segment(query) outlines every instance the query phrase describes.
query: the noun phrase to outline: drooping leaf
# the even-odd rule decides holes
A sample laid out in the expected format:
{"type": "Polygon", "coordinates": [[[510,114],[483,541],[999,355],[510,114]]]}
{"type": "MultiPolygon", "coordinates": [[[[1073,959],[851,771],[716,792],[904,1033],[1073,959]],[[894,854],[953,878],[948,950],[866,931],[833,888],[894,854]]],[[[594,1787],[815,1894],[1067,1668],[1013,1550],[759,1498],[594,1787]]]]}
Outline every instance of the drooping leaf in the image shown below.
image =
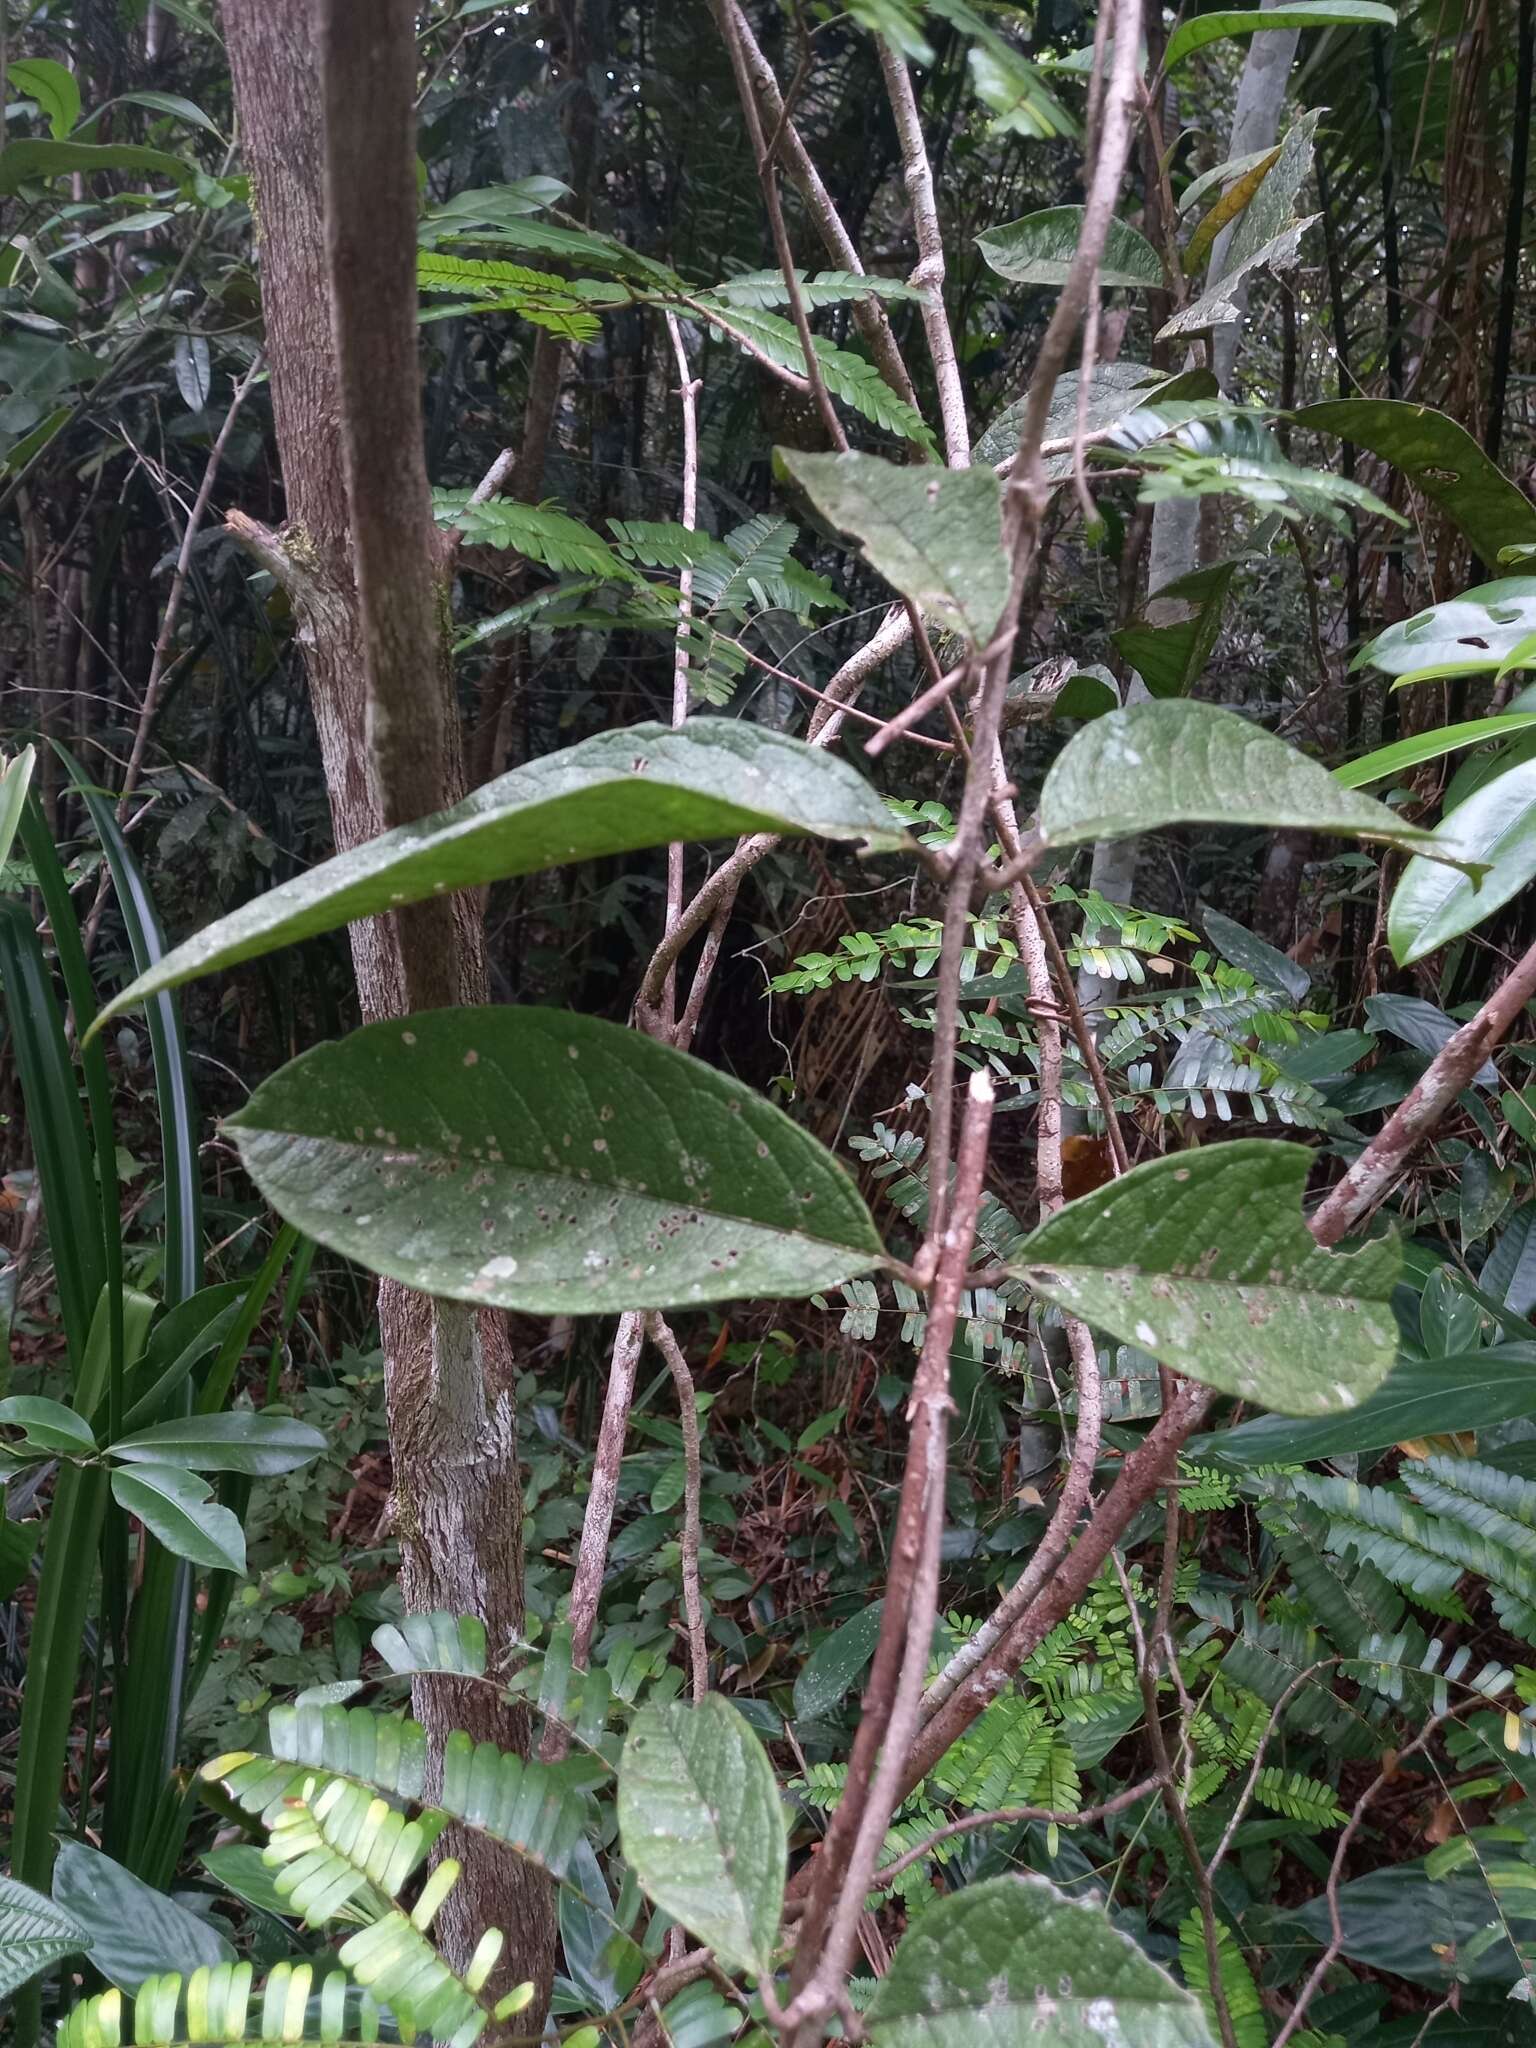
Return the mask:
{"type": "Polygon", "coordinates": [[[990,641],[1008,600],[1011,574],[1001,539],[1001,494],[997,477],[986,467],[953,470],[899,465],[865,454],[808,454],[785,450],[782,460],[830,523],[859,538],[865,558],[905,596],[979,649],[990,641]]]}
{"type": "Polygon", "coordinates": [[[457,527],[470,542],[514,551],[561,574],[587,575],[618,582],[637,581],[637,573],[597,534],[574,516],[551,504],[531,505],[500,497],[473,504],[470,490],[436,490],[433,494],[434,515],[440,524],[457,527]]]}
{"type": "Polygon", "coordinates": [[[1150,693],[1157,698],[1186,696],[1205,668],[1219,635],[1226,596],[1240,563],[1231,559],[1210,564],[1151,592],[1148,602],[1183,604],[1189,614],[1183,621],[1151,623],[1144,620],[1111,633],[1112,641],[1142,677],[1150,693]]]}
{"type": "Polygon", "coordinates": [[[1106,451],[1129,450],[1145,478],[1139,495],[1141,503],[1212,495],[1233,496],[1247,501],[1265,515],[1275,514],[1290,521],[1318,517],[1347,532],[1351,510],[1369,513],[1389,523],[1405,524],[1364,485],[1329,471],[1305,468],[1287,459],[1269,427],[1254,414],[1222,402],[1165,404],[1159,399],[1128,416],[1111,434],[1106,451]]]}
{"type": "Polygon", "coordinates": [[[73,1915],[52,1900],[8,1876],[0,1875],[0,2004],[8,2000],[17,1989],[55,1961],[91,1948],[91,1934],[73,1915]]]}
{"type": "MultiPolygon", "coordinates": [[[[812,274],[798,269],[795,274],[803,303],[809,309],[872,297],[890,301],[923,301],[923,290],[902,280],[871,273],[828,271],[812,274]]],[[[783,271],[777,268],[739,274],[712,288],[711,296],[722,302],[759,308],[781,308],[789,303],[783,271]]]]}
{"type": "Polygon", "coordinates": [[[191,1471],[232,1471],[254,1476],[269,1476],[299,1469],[325,1451],[325,1434],[311,1425],[286,1416],[260,1414],[238,1409],[219,1413],[192,1415],[157,1424],[109,1445],[107,1455],[124,1462],[175,1465],[191,1471]]]}
{"type": "Polygon", "coordinates": [[[178,336],[173,351],[173,371],[178,390],[189,410],[197,412],[207,404],[211,386],[211,358],[207,338],[201,335],[185,334],[178,336]]]}
{"type": "Polygon", "coordinates": [[[1492,463],[1468,431],[1444,413],[1400,399],[1338,399],[1315,403],[1296,412],[1297,423],[1363,445],[1402,471],[1415,488],[1441,508],[1486,562],[1494,563],[1505,545],[1536,542],[1536,506],[1492,463]]]}
{"type": "MultiPolygon", "coordinates": [[[[1182,254],[1182,267],[1187,276],[1197,276],[1219,234],[1247,210],[1280,155],[1279,145],[1256,154],[1234,178],[1199,222],[1182,254]]],[[[1191,203],[1187,193],[1180,209],[1191,203]]]]}
{"type": "Polygon", "coordinates": [[[142,1463],[118,1467],[112,1474],[112,1496],[125,1512],[137,1517],[171,1554],[206,1568],[244,1572],[246,1564],[244,1532],[237,1515],[212,1498],[209,1485],[187,1469],[169,1464],[142,1463]]]}
{"type": "Polygon", "coordinates": [[[102,144],[30,138],[9,139],[0,158],[0,196],[14,193],[24,184],[79,173],[121,169],[184,180],[190,167],[175,155],[144,146],[131,144],[102,144]]]}
{"type": "Polygon", "coordinates": [[[602,1020],[546,1009],[445,1010],[373,1025],[303,1055],[261,1086],[229,1124],[247,1169],[275,1208],[321,1242],[429,1293],[543,1313],[597,1313],[778,1293],[799,1298],[867,1270],[880,1259],[879,1236],[857,1190],[834,1157],[772,1105],[704,1063],[602,1020]]]}
{"type": "Polygon", "coordinates": [[[1416,734],[1383,747],[1333,771],[1336,779],[1346,788],[1357,788],[1404,773],[1406,769],[1491,738],[1536,727],[1536,713],[1506,713],[1472,720],[1416,734]]]}
{"type": "Polygon", "coordinates": [[[1529,1317],[1536,1308],[1536,1202],[1527,1201],[1515,1212],[1488,1256],[1479,1277],[1480,1287],[1521,1317],[1529,1317]]]}
{"type": "Polygon", "coordinates": [[[1467,875],[1421,855],[1410,861],[1393,893],[1388,915],[1388,939],[1395,959],[1403,966],[1411,965],[1492,916],[1536,877],[1536,764],[1534,760],[1511,769],[1470,796],[1438,828],[1437,837],[1455,845],[1459,855],[1488,865],[1476,888],[1467,875]]]}
{"type": "Polygon", "coordinates": [[[783,1899],[786,1853],[785,1821],[772,1766],[756,1735],[725,1699],[712,1694],[695,1706],[678,1703],[643,1708],[636,1717],[624,1747],[619,1773],[618,1808],[622,1853],[649,1897],[713,1949],[725,1966],[766,1976],[771,1969],[783,1899]]]}
{"type": "Polygon", "coordinates": [[[840,1703],[862,1674],[872,1658],[879,1633],[883,1602],[877,1600],[854,1614],[819,1643],[796,1678],[794,1689],[794,1711],[798,1720],[817,1720],[840,1703]]]}
{"type": "MultiPolygon", "coordinates": [[[[1083,432],[1091,436],[1104,433],[1143,405],[1174,395],[1184,398],[1211,397],[1217,393],[1214,380],[1207,371],[1185,372],[1171,379],[1147,366],[1118,361],[1094,366],[1083,407],[1083,432]]],[[[974,462],[996,464],[1015,455],[1028,392],[1005,407],[977,439],[973,451],[974,462]]],[[[1059,441],[1077,433],[1081,384],[1078,370],[1064,373],[1055,383],[1042,437],[1048,442],[1059,441]]],[[[1059,453],[1045,458],[1046,475],[1054,480],[1071,473],[1071,454],[1059,453]]]]}
{"type": "Polygon", "coordinates": [[[1055,2048],[1212,2048],[1212,2038],[1198,2003],[1117,1929],[1100,1905],[1065,1895],[1041,1877],[1003,1877],[982,1881],[934,1902],[909,1929],[866,2012],[867,2029],[877,2048],[1055,2048]]]}
{"type": "Polygon", "coordinates": [[[0,1401],[0,1426],[20,1429],[24,1445],[41,1455],[94,1456],[98,1448],[93,1434],[85,1419],[59,1402],[39,1396],[15,1396],[0,1401]]]}
{"type": "Polygon", "coordinates": [[[1259,726],[1203,701],[1172,700],[1134,705],[1102,717],[1078,732],[1052,765],[1042,789],[1038,824],[1047,845],[1063,847],[1191,822],[1286,827],[1382,841],[1414,852],[1424,847],[1433,835],[1403,822],[1382,803],[1343,788],[1326,770],[1259,726]]]}
{"type": "Polygon", "coordinates": [[[1403,1441],[1472,1428],[1480,1429],[1536,1412],[1536,1342],[1504,1344],[1458,1356],[1399,1360],[1374,1394],[1351,1411],[1310,1420],[1268,1415],[1190,1441],[1188,1456],[1244,1468],[1295,1463],[1382,1449],[1403,1441]]]}
{"type": "MultiPolygon", "coordinates": [[[[1012,222],[990,228],[975,238],[988,266],[1009,282],[1060,287],[1065,283],[1080,239],[1085,209],[1077,205],[1044,209],[1012,222]]],[[[1103,285],[1137,289],[1157,288],[1164,283],[1163,265],[1156,251],[1140,232],[1116,218],[1110,224],[1098,278],[1103,285]]]]}
{"type": "Polygon", "coordinates": [[[880,797],[845,762],[764,727],[702,717],[676,729],[648,723],[603,734],[528,764],[486,785],[453,809],[395,830],[324,863],[244,906],[179,946],[116,997],[101,1019],[164,989],[349,922],[431,896],[557,865],[678,841],[763,831],[815,834],[893,850],[905,843],[880,797]]]}
{"type": "Polygon", "coordinates": [[[1351,667],[1370,666],[1405,683],[1498,670],[1536,630],[1536,576],[1512,576],[1485,583],[1390,626],[1361,649],[1351,667]]]}
{"type": "Polygon", "coordinates": [[[91,1965],[122,1991],[135,1993],[146,1978],[171,1968],[187,1974],[199,1967],[235,1962],[233,1948],[215,1927],[129,1872],[113,1859],[80,1841],[68,1840],[61,1845],[54,1870],[53,1901],[87,1932],[91,1965]]]}
{"type": "Polygon", "coordinates": [[[62,141],[78,123],[81,109],[81,96],[75,77],[65,66],[51,59],[21,57],[10,60],[7,66],[10,82],[20,94],[34,100],[47,120],[53,137],[62,141]]]}
{"type": "Polygon", "coordinates": [[[1311,1157],[1303,1147],[1282,1141],[1240,1140],[1155,1159],[1058,1211],[1019,1245],[1008,1261],[1014,1275],[1059,1305],[1193,1378],[1284,1414],[1313,1415],[1354,1408],[1385,1378],[1398,1349],[1390,1299],[1401,1257],[1391,1236],[1345,1252],[1326,1252],[1314,1244],[1300,1213],[1311,1157]]]}
{"type": "Polygon", "coordinates": [[[1264,31],[1339,26],[1369,25],[1391,29],[1397,23],[1394,9],[1375,0],[1291,0],[1291,4],[1256,10],[1223,10],[1195,15],[1185,20],[1168,40],[1163,67],[1170,72],[1198,50],[1217,40],[1244,37],[1264,31]]]}

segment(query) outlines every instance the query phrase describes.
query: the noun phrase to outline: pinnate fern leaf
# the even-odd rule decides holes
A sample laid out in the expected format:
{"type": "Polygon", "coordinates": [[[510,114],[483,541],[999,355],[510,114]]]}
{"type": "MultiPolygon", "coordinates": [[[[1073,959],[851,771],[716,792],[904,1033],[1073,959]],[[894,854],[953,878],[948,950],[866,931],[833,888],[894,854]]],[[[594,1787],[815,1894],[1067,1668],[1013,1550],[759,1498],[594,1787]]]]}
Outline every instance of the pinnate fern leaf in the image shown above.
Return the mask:
{"type": "MultiPolygon", "coordinates": [[[[1236,1937],[1224,1922],[1216,1920],[1217,1961],[1220,1985],[1238,2048],[1266,2048],[1268,2033],[1260,1994],[1236,1937]]],[[[1199,1909],[1193,1909],[1179,1926],[1179,1965],[1186,1984],[1195,1992],[1210,2021],[1213,2034],[1219,2033],[1203,1919],[1199,1909]]]]}

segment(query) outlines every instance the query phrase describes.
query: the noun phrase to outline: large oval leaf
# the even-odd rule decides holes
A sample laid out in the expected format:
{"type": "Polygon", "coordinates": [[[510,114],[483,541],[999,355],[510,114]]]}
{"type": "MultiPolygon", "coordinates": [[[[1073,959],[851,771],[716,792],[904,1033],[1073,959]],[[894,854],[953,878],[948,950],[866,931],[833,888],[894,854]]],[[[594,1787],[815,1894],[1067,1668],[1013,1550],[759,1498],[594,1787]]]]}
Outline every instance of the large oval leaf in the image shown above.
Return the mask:
{"type": "Polygon", "coordinates": [[[1394,1236],[1336,1254],[1317,1247],[1300,1213],[1311,1157],[1303,1147],[1282,1141],[1244,1140],[1155,1159],[1057,1212],[1018,1247],[1009,1263],[1014,1275],[1066,1309],[1209,1386],[1286,1414],[1315,1415],[1353,1408],[1384,1379],[1397,1353],[1397,1332],[1389,1301],[1401,1260],[1394,1236]]]}
{"type": "Polygon", "coordinates": [[[550,1010],[495,1008],[441,1011],[375,1024],[303,1055],[261,1086],[229,1125],[252,1177],[276,1210],[323,1243],[429,1293],[542,1313],[600,1313],[683,1305],[756,1294],[801,1297],[867,1270],[880,1259],[880,1239],[857,1189],[834,1157],[775,1107],[701,1062],[608,1022],[550,1010]]]}
{"type": "MultiPolygon", "coordinates": [[[[1070,205],[1046,209],[984,231],[975,239],[986,261],[995,272],[1011,282],[1055,286],[1065,284],[1081,237],[1085,208],[1070,205]]],[[[1162,262],[1153,246],[1133,226],[1112,218],[1098,275],[1101,284],[1134,289],[1158,288],[1164,281],[1162,262]]]]}
{"type": "Polygon", "coordinates": [[[1212,2048],[1211,2034],[1199,2005],[1088,1900],[1068,1898],[1043,1878],[1008,1876],[977,1883],[932,1904],[905,1936],[866,2013],[868,2031],[877,2048],[1095,2048],[1212,2048]]]}
{"type": "Polygon", "coordinates": [[[208,1483],[182,1467],[168,1464],[143,1463],[120,1466],[112,1472],[112,1495],[120,1508],[139,1519],[169,1552],[202,1567],[244,1573],[246,1566],[245,1536],[238,1516],[213,1498],[208,1483]]]}
{"type": "Polygon", "coordinates": [[[1496,579],[1393,624],[1362,648],[1351,667],[1370,666],[1405,683],[1496,670],[1536,631],[1536,576],[1516,576],[1496,579]]]}
{"type": "Polygon", "coordinates": [[[1414,963],[1489,918],[1536,876],[1536,759],[1514,767],[1467,798],[1438,829],[1462,854],[1488,866],[1476,888],[1468,876],[1427,857],[1411,859],[1393,894],[1388,917],[1388,940],[1395,958],[1403,967],[1414,963]]]}
{"type": "Polygon", "coordinates": [[[234,1962],[234,1949],[213,1924],[138,1878],[109,1857],[86,1844],[72,1839],[61,1844],[53,1876],[54,1900],[89,1936],[91,1964],[109,1981],[128,1993],[136,1992],[145,1978],[170,1969],[188,1974],[196,1968],[234,1962]]]}
{"type": "Polygon", "coordinates": [[[786,1832],[774,1771],[760,1742],[740,1714],[716,1694],[693,1706],[677,1703],[641,1709],[625,1742],[619,1774],[618,1813],[623,1855],[648,1896],[710,1947],[725,1967],[768,1975],[779,1927],[785,1878],[786,1832]]]}
{"type": "Polygon", "coordinates": [[[1377,800],[1343,788],[1327,771],[1272,734],[1235,714],[1201,702],[1171,700],[1137,704],[1104,716],[1081,730],[1052,764],[1042,791],[1038,824],[1047,845],[1062,847],[1192,822],[1296,828],[1383,841],[1416,852],[1433,838],[1427,830],[1408,825],[1377,800]]]}
{"type": "Polygon", "coordinates": [[[849,765],[817,748],[764,728],[718,718],[698,718],[675,730],[652,722],[606,733],[521,767],[479,789],[454,808],[384,834],[270,891],[175,948],[103,1010],[96,1029],[112,1014],[157,992],[324,931],[428,897],[558,865],[675,842],[766,831],[814,835],[894,850],[906,843],[880,796],[849,765]]]}
{"type": "Polygon", "coordinates": [[[1008,599],[1011,573],[1002,545],[1000,484],[993,470],[982,466],[961,470],[903,466],[862,453],[808,454],[785,450],[781,459],[821,512],[836,527],[859,538],[866,558],[902,595],[980,648],[991,639],[1008,599]]]}
{"type": "Polygon", "coordinates": [[[110,1445],[107,1455],[129,1464],[153,1463],[179,1466],[191,1471],[230,1471],[255,1476],[269,1476],[293,1471],[313,1461],[327,1446],[322,1431],[288,1416],[256,1414],[242,1408],[224,1412],[180,1417],[145,1428],[110,1445]]]}
{"type": "Polygon", "coordinates": [[[1536,541],[1536,509],[1494,464],[1464,427],[1444,413],[1401,399],[1334,399],[1303,407],[1295,416],[1300,424],[1338,436],[1369,449],[1403,471],[1415,488],[1441,508],[1486,562],[1496,562],[1503,546],[1536,541]]]}

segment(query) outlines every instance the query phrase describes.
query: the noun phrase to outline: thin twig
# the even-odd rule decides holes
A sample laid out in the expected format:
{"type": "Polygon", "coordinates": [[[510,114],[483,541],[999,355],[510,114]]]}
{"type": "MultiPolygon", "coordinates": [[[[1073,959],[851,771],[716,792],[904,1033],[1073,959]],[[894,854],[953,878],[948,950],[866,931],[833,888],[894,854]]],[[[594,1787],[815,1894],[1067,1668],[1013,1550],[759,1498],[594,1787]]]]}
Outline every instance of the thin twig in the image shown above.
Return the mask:
{"type": "Polygon", "coordinates": [[[872,1889],[886,1889],[915,1864],[928,1858],[943,1842],[986,1827],[1027,1823],[1073,1828],[1095,1824],[1133,1806],[1158,1790],[1158,1780],[1152,1776],[1124,1789],[1102,1803],[1070,1812],[1026,1806],[1020,1806],[967,1815],[941,1826],[904,1853],[899,1859],[875,1872],[872,1889]]]}
{"type": "MultiPolygon", "coordinates": [[[[680,516],[684,531],[694,532],[697,522],[698,468],[697,395],[701,384],[693,376],[677,315],[669,311],[664,317],[678,370],[683,430],[683,471],[680,516]]],[[[689,704],[689,664],[688,639],[692,610],[693,569],[686,563],[679,574],[673,681],[672,725],[679,728],[686,720],[689,704]]],[[[673,929],[682,911],[685,847],[679,841],[669,845],[665,929],[673,929]]],[[[662,1026],[670,1036],[676,1020],[675,968],[667,977],[660,1008],[662,1026]]]]}
{"type": "Polygon", "coordinates": [[[701,1523],[701,1460],[696,1391],[693,1378],[675,1335],[661,1313],[651,1313],[646,1320],[647,1331],[668,1365],[678,1396],[685,1471],[683,1535],[681,1549],[681,1574],[690,1656],[692,1697],[696,1703],[709,1691],[707,1640],[700,1577],[701,1523]]]}

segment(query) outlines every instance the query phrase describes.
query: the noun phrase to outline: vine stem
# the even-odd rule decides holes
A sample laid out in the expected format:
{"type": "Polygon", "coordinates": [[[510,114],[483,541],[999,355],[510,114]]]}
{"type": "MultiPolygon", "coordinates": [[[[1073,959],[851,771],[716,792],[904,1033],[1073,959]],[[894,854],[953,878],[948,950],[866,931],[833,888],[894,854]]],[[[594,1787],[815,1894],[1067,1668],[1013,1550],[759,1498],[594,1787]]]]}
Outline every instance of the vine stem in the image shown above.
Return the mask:
{"type": "Polygon", "coordinates": [[[700,1578],[701,1524],[701,1451],[695,1383],[675,1334],[661,1313],[653,1313],[646,1318],[646,1330],[666,1361],[678,1395],[685,1470],[683,1539],[681,1549],[681,1570],[690,1659],[692,1697],[697,1704],[709,1691],[707,1638],[700,1578]]]}

